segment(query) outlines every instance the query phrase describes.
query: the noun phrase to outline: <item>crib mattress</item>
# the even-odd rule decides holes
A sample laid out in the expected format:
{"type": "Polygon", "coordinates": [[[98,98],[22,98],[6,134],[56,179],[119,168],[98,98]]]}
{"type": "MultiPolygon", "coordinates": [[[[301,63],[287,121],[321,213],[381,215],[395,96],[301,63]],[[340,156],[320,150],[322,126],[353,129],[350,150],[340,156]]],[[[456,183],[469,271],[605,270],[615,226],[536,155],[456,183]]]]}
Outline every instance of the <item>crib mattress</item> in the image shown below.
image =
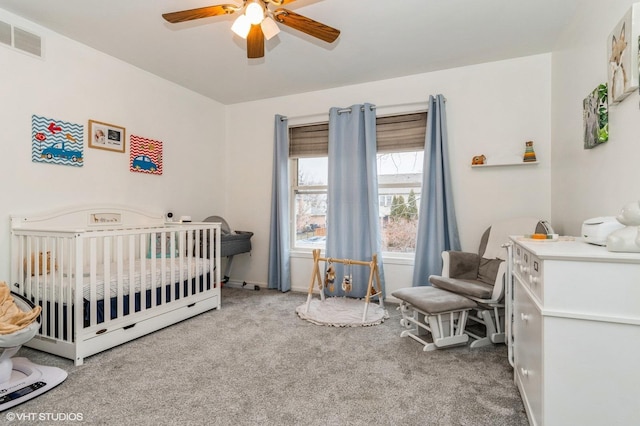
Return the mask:
{"type": "MultiPolygon", "coordinates": [[[[105,269],[102,265],[98,266],[96,275],[92,278],[88,273],[83,278],[83,298],[88,301],[95,300],[104,300],[105,293],[109,292],[109,297],[117,297],[120,284],[121,288],[120,294],[125,295],[155,288],[163,287],[168,284],[189,280],[210,272],[209,259],[193,258],[183,259],[181,266],[180,259],[164,259],[164,269],[160,260],[156,261],[155,272],[152,267],[153,260],[135,261],[132,268],[127,264],[122,265],[122,273],[118,274],[118,263],[110,263],[109,272],[109,282],[107,286],[105,269]],[[143,262],[145,267],[144,274],[142,270],[143,262]],[[95,288],[95,292],[92,296],[92,288],[95,288]]],[[[57,272],[31,277],[25,281],[24,295],[38,301],[46,300],[65,303],[75,298],[75,279],[69,274],[57,272]]]]}

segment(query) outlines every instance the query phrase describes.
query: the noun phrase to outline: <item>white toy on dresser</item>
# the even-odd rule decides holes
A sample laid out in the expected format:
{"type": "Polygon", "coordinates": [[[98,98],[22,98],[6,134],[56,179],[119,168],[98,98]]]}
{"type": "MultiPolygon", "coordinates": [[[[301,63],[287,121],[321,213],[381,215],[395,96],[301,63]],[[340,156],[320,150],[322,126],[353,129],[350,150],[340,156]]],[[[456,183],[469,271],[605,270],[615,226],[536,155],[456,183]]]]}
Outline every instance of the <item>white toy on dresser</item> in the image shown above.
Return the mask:
{"type": "Polygon", "coordinates": [[[609,251],[616,252],[640,252],[640,236],[638,231],[640,224],[640,202],[636,201],[628,204],[624,206],[621,212],[616,218],[621,224],[625,225],[625,227],[617,230],[608,235],[606,247],[609,251]]]}

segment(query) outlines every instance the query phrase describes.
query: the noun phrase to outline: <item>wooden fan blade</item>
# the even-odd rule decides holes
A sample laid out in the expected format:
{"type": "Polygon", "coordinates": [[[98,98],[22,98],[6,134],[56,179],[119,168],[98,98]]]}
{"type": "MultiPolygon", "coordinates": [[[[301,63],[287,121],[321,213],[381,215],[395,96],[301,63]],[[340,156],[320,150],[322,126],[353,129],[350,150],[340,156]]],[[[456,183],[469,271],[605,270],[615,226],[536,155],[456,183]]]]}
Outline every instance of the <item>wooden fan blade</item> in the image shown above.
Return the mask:
{"type": "Polygon", "coordinates": [[[297,0],[269,0],[266,2],[272,3],[279,6],[285,5],[293,2],[297,0]]]}
{"type": "Polygon", "coordinates": [[[274,12],[275,19],[279,22],[290,27],[327,42],[330,43],[334,42],[340,34],[340,31],[336,29],[286,9],[280,8],[274,12]]]}
{"type": "Polygon", "coordinates": [[[188,21],[203,18],[233,13],[241,8],[232,4],[223,4],[219,5],[199,8],[163,14],[162,17],[170,23],[176,23],[188,21]]]}
{"type": "Polygon", "coordinates": [[[264,56],[264,35],[262,31],[261,27],[258,23],[258,25],[252,25],[249,33],[247,37],[247,54],[248,58],[260,58],[264,56]]]}

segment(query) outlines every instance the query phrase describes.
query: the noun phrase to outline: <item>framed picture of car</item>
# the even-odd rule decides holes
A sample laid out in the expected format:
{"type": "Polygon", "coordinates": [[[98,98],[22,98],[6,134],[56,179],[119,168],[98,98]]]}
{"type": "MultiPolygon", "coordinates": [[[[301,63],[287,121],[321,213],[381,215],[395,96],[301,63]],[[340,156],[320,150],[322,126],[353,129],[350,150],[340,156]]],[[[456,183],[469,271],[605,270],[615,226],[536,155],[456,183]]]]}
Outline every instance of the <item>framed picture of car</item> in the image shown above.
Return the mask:
{"type": "Polygon", "coordinates": [[[124,153],[125,151],[125,139],[126,133],[125,128],[118,126],[93,120],[89,120],[88,129],[88,147],[107,150],[124,153]]]}
{"type": "Polygon", "coordinates": [[[149,174],[162,175],[163,169],[163,142],[134,135],[130,135],[130,171],[135,172],[149,174]]]}

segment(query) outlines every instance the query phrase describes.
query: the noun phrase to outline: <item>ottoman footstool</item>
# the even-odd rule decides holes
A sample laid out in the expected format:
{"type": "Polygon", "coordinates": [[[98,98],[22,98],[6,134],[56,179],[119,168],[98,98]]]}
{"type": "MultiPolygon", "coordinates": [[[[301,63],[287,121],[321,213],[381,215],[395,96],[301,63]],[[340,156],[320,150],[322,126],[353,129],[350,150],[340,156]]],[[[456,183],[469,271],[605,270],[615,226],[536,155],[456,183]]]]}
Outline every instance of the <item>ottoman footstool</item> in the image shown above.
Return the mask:
{"type": "Polygon", "coordinates": [[[402,315],[401,325],[408,329],[401,333],[401,337],[409,337],[424,345],[423,351],[431,351],[436,349],[450,346],[466,344],[470,337],[465,333],[465,329],[469,311],[477,307],[476,302],[463,296],[439,288],[426,286],[404,288],[391,293],[396,298],[401,300],[400,307],[402,315]],[[426,332],[430,332],[433,342],[426,341],[421,337],[426,337],[426,332]]]}

